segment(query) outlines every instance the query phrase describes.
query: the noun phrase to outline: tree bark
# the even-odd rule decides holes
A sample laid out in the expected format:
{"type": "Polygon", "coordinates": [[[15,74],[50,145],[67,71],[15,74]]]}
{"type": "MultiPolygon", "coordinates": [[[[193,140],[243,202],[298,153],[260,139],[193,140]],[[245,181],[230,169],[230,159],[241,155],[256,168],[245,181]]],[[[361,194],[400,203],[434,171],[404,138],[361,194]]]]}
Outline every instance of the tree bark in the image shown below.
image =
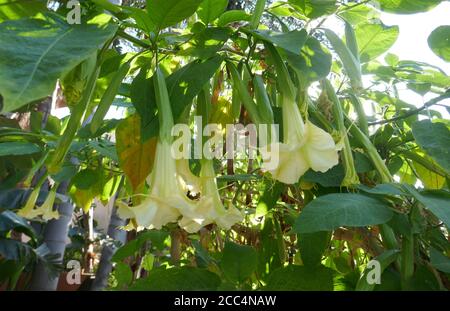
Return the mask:
{"type": "MultiPolygon", "coordinates": [[[[56,205],[60,216],[58,219],[53,219],[47,223],[44,233],[44,241],[52,254],[58,254],[57,262],[62,264],[66,246],[66,241],[74,207],[73,202],[66,202],[56,205]]],[[[32,277],[30,289],[40,291],[56,291],[59,279],[59,275],[54,276],[49,274],[45,266],[41,261],[36,266],[32,277]]],[[[58,190],[59,193],[67,193],[68,182],[62,182],[58,190]]]]}
{"type": "MultiPolygon", "coordinates": [[[[111,259],[117,249],[115,245],[111,243],[105,243],[105,244],[102,250],[101,257],[95,279],[92,284],[91,289],[93,291],[99,291],[105,289],[107,285],[109,275],[112,270],[112,266],[111,259]]],[[[122,245],[126,242],[127,232],[118,228],[125,225],[125,221],[118,216],[116,207],[114,207],[111,214],[110,223],[108,229],[108,236],[115,241],[119,241],[122,245]]]]}

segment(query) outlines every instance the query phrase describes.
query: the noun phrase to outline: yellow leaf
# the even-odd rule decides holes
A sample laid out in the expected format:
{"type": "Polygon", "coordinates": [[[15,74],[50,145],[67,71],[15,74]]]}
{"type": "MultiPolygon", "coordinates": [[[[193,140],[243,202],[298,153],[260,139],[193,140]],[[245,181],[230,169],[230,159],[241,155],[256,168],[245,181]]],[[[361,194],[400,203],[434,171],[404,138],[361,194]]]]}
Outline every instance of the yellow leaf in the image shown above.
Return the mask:
{"type": "Polygon", "coordinates": [[[151,171],[155,154],[156,142],[156,138],[153,138],[144,142],[141,141],[140,125],[140,120],[139,116],[135,114],[122,121],[118,126],[116,130],[116,148],[119,160],[119,164],[122,169],[129,180],[134,190],[139,188],[151,171]]]}

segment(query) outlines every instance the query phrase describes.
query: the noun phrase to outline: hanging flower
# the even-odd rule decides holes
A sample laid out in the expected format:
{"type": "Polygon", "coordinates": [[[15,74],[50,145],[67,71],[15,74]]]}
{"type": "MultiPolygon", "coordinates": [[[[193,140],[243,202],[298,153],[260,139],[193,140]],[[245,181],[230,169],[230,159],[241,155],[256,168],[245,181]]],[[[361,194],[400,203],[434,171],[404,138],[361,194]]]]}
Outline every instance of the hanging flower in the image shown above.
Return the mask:
{"type": "Polygon", "coordinates": [[[261,170],[270,172],[275,179],[287,184],[295,184],[303,174],[310,168],[316,171],[325,172],[334,166],[338,164],[338,154],[336,145],[331,135],[309,121],[304,122],[302,118],[298,107],[295,102],[287,97],[282,96],[283,106],[282,105],[283,131],[283,143],[278,142],[272,143],[267,150],[260,150],[264,161],[261,170]],[[267,165],[274,161],[273,157],[278,157],[277,166],[267,165]]]}
{"type": "Polygon", "coordinates": [[[18,215],[25,218],[30,219],[34,218],[34,213],[33,211],[40,192],[40,187],[36,187],[30,194],[24,207],[17,212],[18,215]]]}
{"type": "Polygon", "coordinates": [[[199,193],[200,191],[200,178],[194,175],[191,171],[189,167],[189,160],[184,158],[176,160],[176,165],[177,177],[179,181],[180,184],[185,191],[185,192],[189,192],[195,195],[199,193]]]}
{"type": "Polygon", "coordinates": [[[184,191],[179,182],[175,160],[171,155],[171,146],[169,142],[158,141],[156,149],[155,159],[153,169],[150,175],[148,176],[147,181],[150,186],[148,195],[143,195],[143,200],[135,206],[130,207],[126,204],[122,202],[118,201],[118,212],[120,217],[125,218],[133,218],[139,228],[160,229],[165,225],[172,222],[176,222],[181,215],[180,210],[193,209],[194,202],[190,201],[186,196],[184,191]]]}
{"type": "Polygon", "coordinates": [[[224,229],[230,229],[232,225],[243,220],[243,214],[230,203],[226,209],[223,204],[220,197],[217,186],[212,160],[204,160],[202,164],[200,175],[201,183],[201,198],[195,209],[187,209],[182,211],[183,217],[178,224],[188,232],[196,232],[208,224],[215,223],[220,227],[224,229]]]}
{"type": "Polygon", "coordinates": [[[53,208],[56,197],[56,188],[55,185],[49,193],[42,205],[35,209],[36,202],[39,195],[40,188],[34,189],[26,203],[25,207],[21,209],[18,213],[18,215],[28,219],[32,219],[42,215],[42,219],[47,221],[53,219],[58,219],[59,215],[58,211],[54,211],[53,208]]]}

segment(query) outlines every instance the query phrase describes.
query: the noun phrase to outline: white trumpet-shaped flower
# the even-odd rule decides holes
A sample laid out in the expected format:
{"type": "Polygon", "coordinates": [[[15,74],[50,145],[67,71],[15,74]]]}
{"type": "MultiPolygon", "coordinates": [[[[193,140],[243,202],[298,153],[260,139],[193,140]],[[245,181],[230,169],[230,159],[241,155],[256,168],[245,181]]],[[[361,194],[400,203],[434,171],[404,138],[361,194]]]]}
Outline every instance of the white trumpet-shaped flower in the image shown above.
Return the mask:
{"type": "Polygon", "coordinates": [[[232,225],[243,220],[243,213],[229,203],[226,209],[222,202],[218,191],[215,174],[212,160],[204,160],[202,164],[200,175],[201,183],[201,198],[195,209],[189,209],[183,210],[183,217],[178,224],[188,232],[196,232],[208,224],[215,223],[220,227],[224,229],[230,229],[232,225]]]}
{"type": "Polygon", "coordinates": [[[302,118],[298,107],[293,100],[287,98],[283,98],[282,114],[283,122],[283,143],[277,142],[273,143],[267,148],[261,151],[264,163],[261,170],[270,172],[273,178],[287,184],[295,184],[303,174],[310,168],[316,171],[324,172],[338,164],[338,153],[336,145],[331,135],[309,121],[304,122],[302,118]],[[275,163],[273,157],[278,157],[276,166],[266,164],[268,163],[275,163]]]}
{"type": "Polygon", "coordinates": [[[176,222],[181,215],[181,211],[195,209],[194,202],[189,200],[179,182],[176,170],[176,161],[171,155],[171,143],[159,140],[157,144],[154,164],[153,169],[147,180],[150,188],[148,193],[140,203],[135,206],[130,207],[122,202],[118,202],[118,214],[123,218],[133,218],[138,228],[159,229],[163,226],[172,222],[176,222]]]}
{"type": "Polygon", "coordinates": [[[188,191],[194,194],[196,194],[200,192],[200,178],[194,175],[191,171],[189,167],[189,160],[184,158],[176,160],[176,169],[178,176],[179,183],[180,183],[183,188],[186,192],[188,191]]]}

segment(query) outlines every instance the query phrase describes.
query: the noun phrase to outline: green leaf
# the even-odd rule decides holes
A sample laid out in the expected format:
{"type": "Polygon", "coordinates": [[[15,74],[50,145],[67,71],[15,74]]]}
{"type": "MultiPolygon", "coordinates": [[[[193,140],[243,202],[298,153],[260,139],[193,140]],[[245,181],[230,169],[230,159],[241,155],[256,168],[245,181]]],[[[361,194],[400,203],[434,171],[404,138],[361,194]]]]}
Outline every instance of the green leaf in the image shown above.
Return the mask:
{"type": "Polygon", "coordinates": [[[267,285],[264,290],[287,291],[329,291],[333,290],[333,271],[330,269],[320,265],[312,267],[291,265],[274,270],[269,276],[267,285]]]}
{"type": "Polygon", "coordinates": [[[242,21],[249,21],[251,17],[249,14],[242,10],[231,10],[223,13],[219,18],[218,22],[218,26],[226,26],[227,24],[242,21]]]}
{"type": "Polygon", "coordinates": [[[0,24],[0,82],[0,93],[3,98],[3,111],[8,112],[19,108],[31,102],[42,98],[48,95],[53,91],[57,79],[62,77],[80,63],[87,58],[113,36],[117,27],[109,23],[95,24],[70,25],[60,18],[53,16],[48,16],[44,19],[26,19],[7,21],[0,24]]]}
{"type": "Polygon", "coordinates": [[[35,153],[41,152],[41,150],[38,145],[28,142],[7,142],[3,143],[0,143],[0,156],[22,155],[34,154],[35,153]]]}
{"type": "Polygon", "coordinates": [[[2,21],[18,19],[25,17],[33,16],[38,13],[41,13],[46,10],[46,0],[0,0],[0,22],[2,21]]]}
{"type": "MultiPolygon", "coordinates": [[[[203,62],[194,61],[190,63],[171,74],[166,80],[174,121],[177,122],[179,118],[188,106],[190,106],[195,96],[201,91],[203,87],[211,78],[222,63],[223,58],[217,55],[203,62]]],[[[142,136],[142,140],[145,141],[158,134],[159,124],[158,118],[156,112],[156,106],[153,82],[152,78],[147,78],[147,72],[143,67],[140,73],[134,80],[131,87],[131,97],[134,105],[141,118],[142,136]]]]}
{"type": "Polygon", "coordinates": [[[147,291],[207,291],[216,290],[221,283],[220,279],[216,274],[205,269],[183,266],[185,267],[178,267],[167,269],[153,269],[147,278],[140,279],[133,284],[130,288],[130,290],[147,291]]]}
{"type": "Polygon", "coordinates": [[[358,45],[361,62],[367,62],[374,59],[390,49],[393,46],[397,39],[399,34],[399,26],[386,26],[382,24],[361,24],[356,27],[355,31],[358,45]]]}
{"type": "Polygon", "coordinates": [[[365,185],[359,185],[358,188],[359,189],[367,193],[368,193],[385,196],[401,196],[406,194],[403,190],[401,186],[401,185],[393,183],[387,183],[385,184],[379,184],[374,187],[371,188],[365,185]]]}
{"type": "Polygon", "coordinates": [[[322,256],[325,251],[328,247],[330,242],[331,233],[326,231],[321,232],[307,233],[297,235],[298,239],[298,245],[303,264],[306,266],[318,266],[321,262],[322,256]]]}
{"type": "Polygon", "coordinates": [[[437,28],[432,32],[428,38],[428,45],[436,55],[448,62],[450,62],[450,26],[446,25],[445,26],[441,26],[437,28]]]}
{"type": "Polygon", "coordinates": [[[330,71],[332,62],[332,58],[330,52],[316,39],[312,37],[308,37],[301,51],[300,55],[287,52],[286,54],[288,63],[294,68],[300,72],[302,77],[304,77],[309,83],[320,79],[327,76],[330,71]]]}
{"type": "Polygon", "coordinates": [[[413,0],[377,0],[377,2],[380,6],[381,10],[392,13],[401,14],[412,14],[416,13],[423,12],[430,10],[439,4],[443,0],[424,0],[426,1],[420,0],[421,1],[413,0]]]}
{"type": "Polygon", "coordinates": [[[414,187],[407,185],[403,185],[411,195],[428,209],[450,229],[450,193],[446,191],[428,191],[418,192],[414,187]]]}
{"type": "Polygon", "coordinates": [[[114,272],[114,276],[117,281],[118,285],[117,284],[118,289],[122,289],[127,288],[127,287],[131,282],[133,278],[133,274],[128,264],[122,263],[118,263],[115,265],[114,272]]]}
{"type": "Polygon", "coordinates": [[[299,31],[297,30],[288,32],[280,33],[264,30],[255,30],[250,32],[256,37],[260,39],[271,43],[278,47],[297,55],[299,55],[303,46],[306,42],[308,35],[306,31],[303,29],[299,31]]]}
{"type": "Polygon", "coordinates": [[[378,18],[380,13],[373,8],[369,6],[364,4],[359,4],[361,5],[357,5],[338,13],[338,15],[345,19],[347,22],[353,25],[357,25],[364,22],[365,23],[369,20],[378,18]]]}
{"type": "Polygon", "coordinates": [[[286,187],[280,182],[275,182],[275,184],[267,183],[263,192],[259,199],[256,209],[255,217],[260,217],[266,215],[270,210],[274,208],[278,199],[286,187]]]}
{"type": "Polygon", "coordinates": [[[99,174],[100,171],[96,170],[88,169],[84,169],[79,172],[73,177],[72,182],[78,189],[87,190],[93,187],[97,182],[100,177],[99,174]]]}
{"type": "Polygon", "coordinates": [[[209,27],[204,30],[198,33],[194,34],[190,41],[191,47],[188,48],[179,53],[179,55],[185,55],[190,57],[202,59],[206,59],[214,56],[214,54],[220,50],[229,38],[231,34],[230,28],[222,27],[209,27]]]}
{"type": "Polygon", "coordinates": [[[254,248],[249,246],[236,244],[232,242],[227,242],[223,251],[223,255],[222,259],[221,264],[222,269],[226,277],[235,282],[241,283],[251,276],[257,267],[257,254],[254,248]]]}
{"type": "MultiPolygon", "coordinates": [[[[359,61],[356,59],[348,48],[338,36],[333,31],[328,29],[324,29],[324,32],[328,40],[331,44],[333,49],[338,55],[341,61],[350,80],[353,89],[357,91],[362,88],[361,66],[359,61]]],[[[358,45],[361,50],[362,45],[358,42],[358,45]]]]}
{"type": "Polygon", "coordinates": [[[36,238],[36,234],[33,228],[29,225],[27,221],[12,211],[6,210],[0,214],[0,232],[5,233],[13,229],[18,232],[21,232],[32,238],[36,238]]]}
{"type": "Polygon", "coordinates": [[[418,145],[442,167],[448,172],[450,172],[450,131],[447,126],[443,123],[438,122],[434,123],[429,120],[423,120],[414,123],[412,126],[412,132],[418,145]]]}
{"type": "Polygon", "coordinates": [[[147,252],[142,259],[141,264],[142,268],[146,270],[146,271],[150,271],[153,269],[153,265],[154,263],[155,257],[152,253],[148,252],[147,252]]]}
{"type": "Polygon", "coordinates": [[[450,273],[450,259],[434,248],[430,248],[430,257],[431,265],[438,270],[446,273],[450,273]]]}
{"type": "MultiPolygon", "coordinates": [[[[302,177],[304,181],[317,183],[325,187],[340,187],[345,176],[345,170],[343,164],[339,162],[339,164],[330,169],[325,173],[308,170],[303,177],[302,177]]],[[[365,173],[370,171],[374,169],[370,161],[366,156],[359,152],[356,152],[353,154],[355,162],[355,166],[357,173],[365,173]]]]}
{"type": "Polygon", "coordinates": [[[202,1],[203,0],[185,0],[181,1],[177,0],[147,0],[147,11],[149,15],[151,21],[158,31],[167,27],[172,26],[178,23],[191,16],[197,9],[202,1]]]}
{"type": "Polygon", "coordinates": [[[213,21],[223,13],[227,7],[228,3],[228,0],[203,0],[203,1],[200,5],[197,11],[198,16],[200,20],[207,24],[211,23],[213,21]]]}
{"type": "Polygon", "coordinates": [[[299,7],[303,14],[308,17],[312,19],[320,17],[320,16],[332,14],[337,8],[336,4],[336,0],[289,0],[289,2],[299,7]]]}
{"type": "Polygon", "coordinates": [[[392,211],[388,208],[387,204],[377,199],[358,194],[345,193],[343,194],[336,193],[319,197],[307,204],[296,221],[293,230],[297,233],[306,233],[322,231],[330,231],[343,226],[356,227],[361,227],[371,225],[383,224],[389,221],[393,215],[392,211]]]}

